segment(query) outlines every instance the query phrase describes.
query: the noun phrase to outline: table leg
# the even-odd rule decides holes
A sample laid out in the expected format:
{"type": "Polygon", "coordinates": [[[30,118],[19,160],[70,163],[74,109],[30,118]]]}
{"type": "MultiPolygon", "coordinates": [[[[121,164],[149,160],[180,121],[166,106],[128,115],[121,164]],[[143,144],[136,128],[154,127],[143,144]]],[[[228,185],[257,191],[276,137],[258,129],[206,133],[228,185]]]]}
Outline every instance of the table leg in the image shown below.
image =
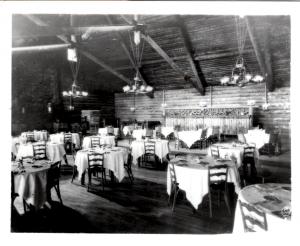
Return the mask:
{"type": "Polygon", "coordinates": [[[112,183],[115,183],[115,179],[113,171],[109,170],[110,179],[112,183]]]}

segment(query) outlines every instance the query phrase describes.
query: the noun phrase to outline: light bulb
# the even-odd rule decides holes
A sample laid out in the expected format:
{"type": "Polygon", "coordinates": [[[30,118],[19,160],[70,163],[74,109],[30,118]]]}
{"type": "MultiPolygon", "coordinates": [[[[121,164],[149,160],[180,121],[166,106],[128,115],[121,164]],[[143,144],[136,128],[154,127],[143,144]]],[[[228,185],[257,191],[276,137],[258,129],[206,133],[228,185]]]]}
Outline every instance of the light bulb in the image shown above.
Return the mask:
{"type": "Polygon", "coordinates": [[[225,76],[220,79],[221,84],[227,84],[229,82],[230,78],[227,76],[225,76]]]}
{"type": "Polygon", "coordinates": [[[147,86],[146,89],[147,92],[151,92],[153,89],[153,87],[151,86],[147,86]]]}
{"type": "Polygon", "coordinates": [[[145,91],[146,87],[143,85],[140,86],[140,91],[145,91]]]}
{"type": "Polygon", "coordinates": [[[63,91],[62,94],[64,96],[68,96],[68,92],[67,91],[63,91]]]}
{"type": "Polygon", "coordinates": [[[252,75],[248,73],[248,74],[245,75],[245,79],[248,83],[251,79],[252,77],[252,75]]]}
{"type": "Polygon", "coordinates": [[[83,91],[82,94],[84,96],[88,96],[88,92],[83,91]]]}

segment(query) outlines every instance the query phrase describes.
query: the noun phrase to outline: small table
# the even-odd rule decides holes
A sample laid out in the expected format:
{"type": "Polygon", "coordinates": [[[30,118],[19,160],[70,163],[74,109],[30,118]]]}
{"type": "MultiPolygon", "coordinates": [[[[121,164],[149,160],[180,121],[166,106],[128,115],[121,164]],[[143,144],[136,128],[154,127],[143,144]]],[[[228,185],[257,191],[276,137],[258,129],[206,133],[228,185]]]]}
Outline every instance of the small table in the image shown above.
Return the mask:
{"type": "Polygon", "coordinates": [[[46,190],[47,182],[47,174],[52,162],[47,161],[43,160],[39,160],[34,162],[33,164],[28,164],[24,163],[24,168],[25,172],[18,173],[18,165],[16,162],[12,162],[11,170],[15,173],[13,177],[14,187],[15,187],[14,192],[18,194],[20,199],[24,199],[27,203],[32,205],[38,209],[44,205],[47,200],[47,194],[46,190]]]}
{"type": "MultiPolygon", "coordinates": [[[[55,134],[51,134],[50,137],[50,141],[53,143],[60,143],[64,144],[64,133],[59,133],[55,134]]],[[[78,133],[71,133],[72,135],[72,143],[75,144],[75,148],[78,149],[80,148],[80,137],[78,133]]]]}
{"type": "MultiPolygon", "coordinates": [[[[238,200],[250,204],[254,206],[261,211],[265,212],[268,226],[268,231],[281,231],[286,229],[291,225],[287,215],[285,220],[284,218],[287,212],[287,211],[291,211],[291,184],[286,184],[267,183],[263,184],[257,184],[248,186],[242,189],[238,196],[238,200]]],[[[234,226],[233,232],[235,233],[244,232],[242,217],[239,204],[237,203],[235,215],[234,226]]]]}
{"type": "MultiPolygon", "coordinates": [[[[165,140],[155,139],[151,141],[155,141],[155,155],[161,160],[165,157],[166,157],[169,152],[169,147],[168,140],[165,140]]],[[[135,166],[138,162],[138,158],[145,154],[144,142],[146,141],[142,140],[136,140],[131,143],[132,154],[133,158],[133,164],[135,164],[135,166]]]]}
{"type": "MultiPolygon", "coordinates": [[[[101,138],[100,139],[100,144],[102,145],[106,145],[115,146],[115,136],[94,136],[95,137],[101,138]]],[[[93,136],[88,136],[83,139],[82,147],[83,149],[87,149],[92,147],[91,143],[91,139],[93,136]]]]}
{"type": "MultiPolygon", "coordinates": [[[[203,197],[207,194],[209,190],[208,183],[208,166],[218,165],[222,165],[224,164],[228,165],[228,177],[227,181],[233,183],[235,187],[235,192],[238,194],[240,190],[240,181],[238,171],[236,165],[230,160],[219,162],[208,156],[202,157],[197,156],[197,157],[189,159],[181,158],[175,158],[170,161],[174,164],[177,181],[179,184],[179,188],[185,191],[187,200],[189,200],[195,209],[202,203],[203,197]],[[201,164],[201,162],[204,163],[206,164],[201,164]]],[[[167,192],[170,196],[171,188],[171,183],[169,167],[168,165],[167,178],[167,192]]]]}
{"type": "MultiPolygon", "coordinates": [[[[55,143],[47,142],[46,145],[46,154],[48,159],[53,162],[62,161],[66,159],[64,158],[66,154],[64,146],[64,144],[55,143]]],[[[16,155],[17,159],[21,159],[23,157],[30,156],[34,156],[33,147],[34,146],[30,143],[26,143],[28,144],[20,144],[18,151],[16,155]]]]}
{"type": "Polygon", "coordinates": [[[128,151],[124,148],[118,147],[112,147],[114,148],[109,148],[103,149],[99,148],[93,149],[95,150],[87,149],[81,150],[77,152],[75,160],[75,164],[77,167],[78,174],[78,178],[79,180],[83,178],[85,173],[85,172],[88,167],[88,154],[92,152],[95,152],[104,153],[104,162],[103,164],[106,169],[111,171],[118,180],[120,182],[122,181],[125,176],[125,170],[124,166],[127,162],[128,155],[128,151]]]}

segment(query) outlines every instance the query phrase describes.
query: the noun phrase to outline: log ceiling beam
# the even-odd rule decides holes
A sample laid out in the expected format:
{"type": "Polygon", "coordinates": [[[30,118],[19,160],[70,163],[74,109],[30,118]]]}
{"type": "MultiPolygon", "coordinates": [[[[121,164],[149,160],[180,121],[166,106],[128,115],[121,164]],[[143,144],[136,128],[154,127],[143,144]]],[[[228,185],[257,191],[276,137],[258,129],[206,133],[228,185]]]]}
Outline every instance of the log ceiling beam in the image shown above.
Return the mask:
{"type": "MultiPolygon", "coordinates": [[[[174,62],[172,58],[170,58],[164,50],[148,35],[146,34],[141,34],[141,37],[157,52],[172,68],[184,78],[184,80],[192,82],[191,80],[191,76],[187,73],[181,70],[181,68],[174,62]]],[[[198,91],[201,93],[202,93],[202,91],[198,91]]],[[[194,83],[191,84],[195,85],[194,83]]]]}
{"type": "MultiPolygon", "coordinates": [[[[131,82],[131,80],[126,77],[118,72],[98,58],[93,55],[89,52],[82,50],[79,46],[78,48],[79,52],[87,58],[89,59],[98,65],[102,67],[109,72],[113,74],[128,84],[132,83],[131,82]]],[[[32,15],[25,15],[27,18],[37,25],[42,26],[47,26],[47,24],[37,17],[32,15]]],[[[70,44],[69,40],[68,39],[65,35],[57,35],[58,38],[64,42],[68,44],[70,44]]]]}
{"type": "MultiPolygon", "coordinates": [[[[119,43],[120,43],[123,50],[130,61],[130,62],[132,66],[136,71],[139,74],[140,78],[145,85],[149,84],[145,81],[145,80],[140,71],[140,68],[136,66],[136,65],[133,59],[127,46],[123,37],[120,33],[114,33],[115,38],[118,39],[119,43]]],[[[106,19],[110,25],[114,25],[113,21],[112,20],[109,16],[106,16],[106,19]]],[[[151,93],[150,93],[145,94],[151,98],[154,98],[154,94],[153,92],[151,93]]]]}
{"type": "Polygon", "coordinates": [[[266,79],[266,81],[267,87],[269,91],[273,91],[274,89],[273,74],[272,70],[271,57],[269,46],[268,31],[264,34],[264,44],[264,48],[262,49],[259,44],[257,40],[257,38],[255,38],[255,31],[249,17],[245,17],[245,20],[249,36],[256,55],[257,61],[258,61],[261,72],[266,79]]]}
{"type": "Polygon", "coordinates": [[[177,15],[176,17],[179,29],[183,40],[187,55],[187,58],[196,80],[195,83],[193,80],[194,87],[199,91],[201,95],[205,95],[205,87],[207,84],[204,76],[203,74],[198,60],[198,68],[201,72],[199,75],[197,68],[197,65],[193,57],[194,57],[194,53],[195,53],[191,43],[189,35],[186,29],[186,26],[183,19],[182,19],[180,15],[177,15]]]}

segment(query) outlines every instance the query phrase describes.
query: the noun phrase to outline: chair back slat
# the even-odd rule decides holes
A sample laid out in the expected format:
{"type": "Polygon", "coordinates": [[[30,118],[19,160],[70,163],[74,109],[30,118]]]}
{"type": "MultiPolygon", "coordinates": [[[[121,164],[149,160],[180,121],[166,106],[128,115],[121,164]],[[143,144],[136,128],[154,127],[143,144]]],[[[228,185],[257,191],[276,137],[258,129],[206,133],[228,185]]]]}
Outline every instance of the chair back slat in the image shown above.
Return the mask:
{"type": "Polygon", "coordinates": [[[241,201],[239,201],[240,208],[242,216],[243,221],[244,229],[246,232],[251,232],[256,231],[255,228],[258,228],[267,231],[268,229],[266,217],[265,213],[259,210],[255,207],[254,206],[247,203],[245,203],[241,201]]]}
{"type": "Polygon", "coordinates": [[[209,184],[218,184],[222,183],[227,182],[228,170],[228,166],[226,165],[216,165],[214,166],[209,166],[208,169],[208,176],[209,184]]]}
{"type": "Polygon", "coordinates": [[[219,150],[218,146],[212,145],[211,145],[210,149],[211,147],[211,156],[214,158],[219,158],[219,150]]]}
{"type": "Polygon", "coordinates": [[[72,133],[64,133],[64,143],[68,143],[71,142],[72,144],[72,133]]]}
{"type": "Polygon", "coordinates": [[[34,133],[32,132],[27,132],[26,135],[26,140],[29,142],[33,142],[34,140],[34,133]]]}
{"type": "Polygon", "coordinates": [[[33,146],[34,158],[37,160],[45,159],[47,158],[46,153],[46,144],[44,143],[34,143],[33,146]]]}
{"type": "Polygon", "coordinates": [[[254,160],[255,152],[255,147],[251,146],[246,146],[248,147],[244,147],[244,151],[243,155],[244,159],[253,158],[254,160]]]}
{"type": "Polygon", "coordinates": [[[91,137],[91,146],[92,148],[96,148],[101,146],[100,141],[100,137],[93,136],[95,137],[91,137]]]}
{"type": "Polygon", "coordinates": [[[88,156],[88,164],[89,168],[96,167],[103,167],[104,158],[104,154],[100,153],[95,153],[95,152],[93,153],[89,153],[88,156]]]}
{"type": "Polygon", "coordinates": [[[155,154],[155,142],[153,141],[146,141],[144,142],[145,154],[155,154]]]}

